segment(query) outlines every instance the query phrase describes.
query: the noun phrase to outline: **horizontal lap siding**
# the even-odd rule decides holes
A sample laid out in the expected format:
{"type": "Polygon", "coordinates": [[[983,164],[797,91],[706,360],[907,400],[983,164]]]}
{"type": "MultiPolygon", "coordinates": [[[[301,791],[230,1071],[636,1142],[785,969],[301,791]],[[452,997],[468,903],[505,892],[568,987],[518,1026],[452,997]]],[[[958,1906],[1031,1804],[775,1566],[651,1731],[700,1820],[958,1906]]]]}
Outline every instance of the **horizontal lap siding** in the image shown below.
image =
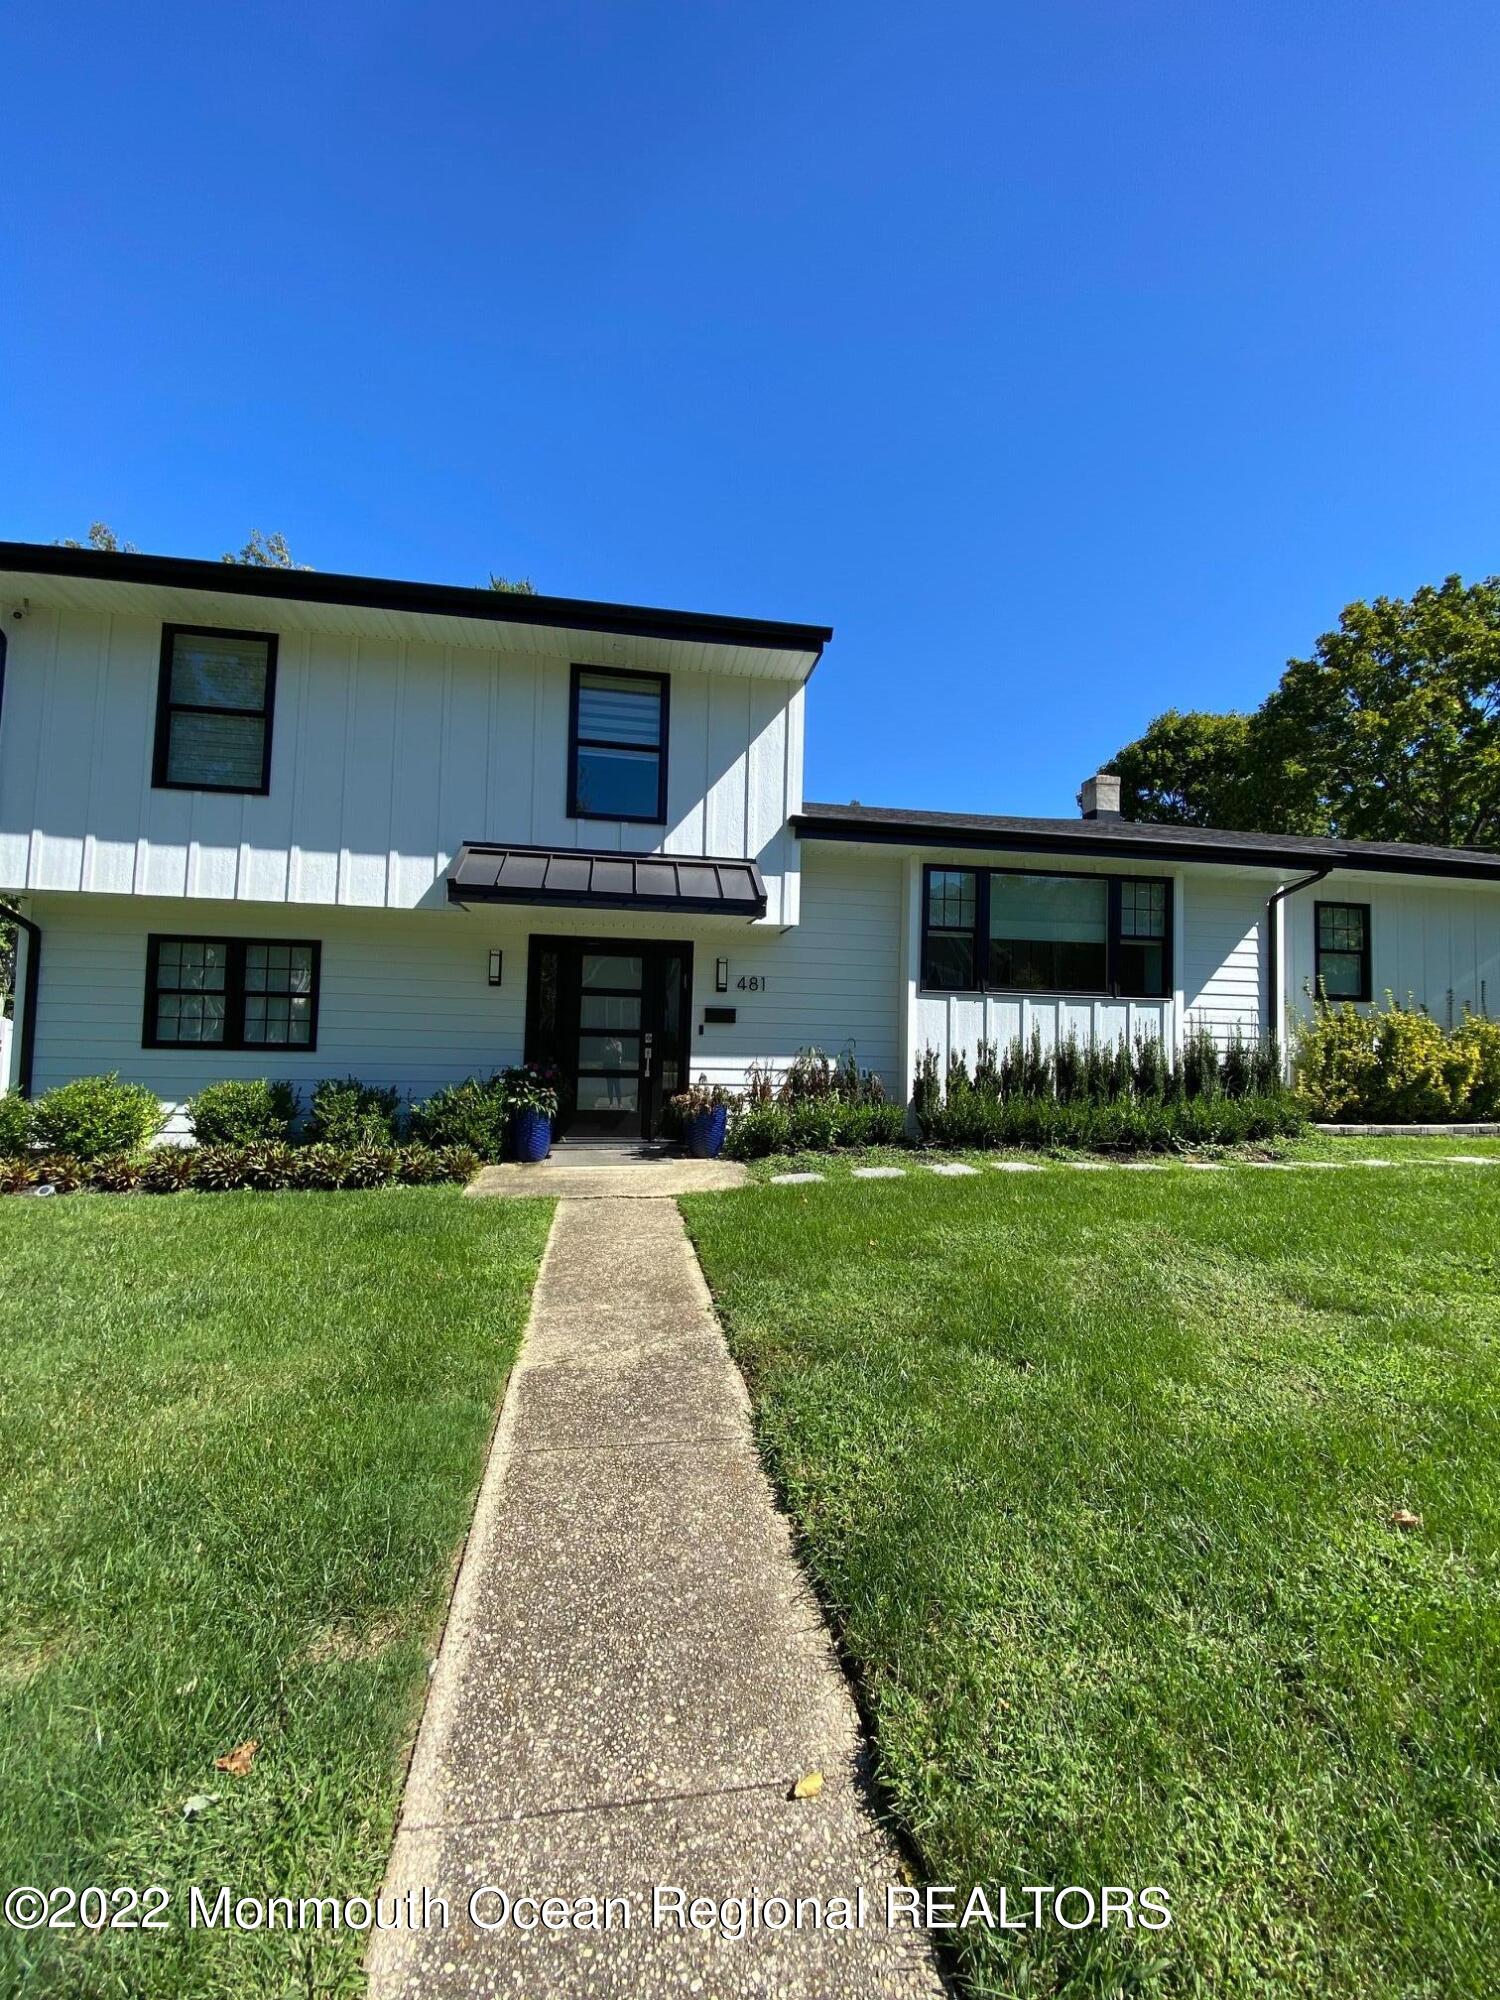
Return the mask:
{"type": "Polygon", "coordinates": [[[1251,1040],[1260,1034],[1264,974],[1261,955],[1267,897],[1273,884],[1201,878],[1190,870],[1185,878],[1183,964],[1185,1024],[1188,1030],[1201,1025],[1209,1027],[1222,1046],[1237,1031],[1251,1040]]]}
{"type": "Polygon", "coordinates": [[[38,1092],[82,1074],[112,1071],[149,1085],[174,1110],[207,1082],[226,1077],[287,1076],[305,1086],[323,1076],[353,1073],[418,1100],[442,1084],[519,1061],[523,1053],[528,944],[533,933],[682,939],[694,946],[695,986],[689,1059],[691,1073],[738,1087],[752,1061],[781,1069],[800,1048],[814,1042],[835,1054],[852,1042],[862,1065],[880,1070],[891,1090],[899,1089],[898,1041],[900,865],[896,860],[865,866],[818,858],[809,869],[802,926],[783,934],[752,926],[579,916],[565,911],[380,912],[72,897],[38,897],[34,908],[46,935],[34,1080],[38,1092]],[[149,932],[319,939],[323,947],[317,1051],[150,1050],[142,1048],[146,939],[149,932]],[[758,992],[714,992],[715,959],[730,962],[731,981],[754,975],[766,983],[758,992]],[[738,1017],[733,1027],[701,1026],[704,1005],[733,1005],[738,1017]],[[488,954],[496,946],[504,952],[502,986],[488,986],[488,954]]]}

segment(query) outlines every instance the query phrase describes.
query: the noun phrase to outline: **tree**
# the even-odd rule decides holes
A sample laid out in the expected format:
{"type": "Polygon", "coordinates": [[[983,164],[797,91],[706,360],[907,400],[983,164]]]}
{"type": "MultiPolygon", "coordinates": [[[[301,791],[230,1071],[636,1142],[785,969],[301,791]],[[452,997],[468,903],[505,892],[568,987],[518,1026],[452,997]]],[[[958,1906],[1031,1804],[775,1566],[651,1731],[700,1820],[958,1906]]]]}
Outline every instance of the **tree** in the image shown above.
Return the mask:
{"type": "Polygon", "coordinates": [[[274,533],[267,537],[255,528],[239,553],[225,552],[220,561],[228,564],[288,570],[310,570],[312,566],[296,563],[283,534],[274,533]]]}
{"type": "Polygon", "coordinates": [[[87,546],[100,552],[113,553],[134,553],[138,552],[133,544],[127,543],[121,544],[112,529],[101,521],[95,521],[90,524],[85,541],[81,542],[74,538],[65,538],[53,545],[77,549],[87,546]]]}
{"type": "Polygon", "coordinates": [[[1252,716],[1166,713],[1115,757],[1127,816],[1141,820],[1432,844],[1500,847],[1500,576],[1468,586],[1452,575],[1441,586],[1422,586],[1410,600],[1383,597],[1345,606],[1337,630],[1319,636],[1310,658],[1290,660],[1278,686],[1252,716]]]}
{"type": "Polygon", "coordinates": [[[536,595],[536,587],[530,578],[511,580],[490,572],[488,586],[493,591],[527,595],[536,595]]]}
{"type": "Polygon", "coordinates": [[[1172,709],[1154,719],[1142,737],[1123,748],[1109,766],[1122,780],[1122,806],[1127,818],[1202,827],[1240,825],[1246,812],[1246,744],[1251,718],[1240,713],[1181,712],[1172,709]]]}

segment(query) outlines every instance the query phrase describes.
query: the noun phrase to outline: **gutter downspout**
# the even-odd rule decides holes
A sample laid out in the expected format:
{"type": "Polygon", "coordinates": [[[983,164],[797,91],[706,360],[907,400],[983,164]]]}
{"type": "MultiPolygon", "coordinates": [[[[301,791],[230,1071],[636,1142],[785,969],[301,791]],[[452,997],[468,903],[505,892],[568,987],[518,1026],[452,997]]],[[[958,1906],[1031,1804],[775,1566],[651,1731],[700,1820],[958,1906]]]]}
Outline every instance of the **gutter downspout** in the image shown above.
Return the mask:
{"type": "Polygon", "coordinates": [[[1267,1018],[1269,1034],[1279,1043],[1281,1039],[1280,970],[1279,936],[1277,919],[1279,907],[1283,901],[1302,890],[1320,883],[1333,871],[1331,863],[1306,876],[1282,885],[1272,892],[1266,904],[1267,936],[1267,975],[1268,993],[1267,1018]]]}
{"type": "Polygon", "coordinates": [[[16,1093],[23,1099],[30,1099],[32,1092],[36,1024],[42,944],[42,929],[30,918],[12,909],[10,918],[25,935],[27,942],[25,974],[16,1021],[18,1048],[16,1093]]]}

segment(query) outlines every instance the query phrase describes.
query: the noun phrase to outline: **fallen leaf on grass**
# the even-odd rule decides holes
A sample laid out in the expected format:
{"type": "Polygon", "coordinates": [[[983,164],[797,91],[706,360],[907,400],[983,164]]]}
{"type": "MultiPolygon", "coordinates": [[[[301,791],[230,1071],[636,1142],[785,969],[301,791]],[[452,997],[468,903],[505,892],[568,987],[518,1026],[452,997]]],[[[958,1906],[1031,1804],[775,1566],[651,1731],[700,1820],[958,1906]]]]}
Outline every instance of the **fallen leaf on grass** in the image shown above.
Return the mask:
{"type": "Polygon", "coordinates": [[[1418,1528],[1423,1526],[1423,1515],[1399,1507],[1391,1513],[1390,1519],[1393,1524],[1404,1529],[1418,1528]]]}
{"type": "Polygon", "coordinates": [[[817,1798],[824,1788],[824,1777],[820,1771],[813,1770],[800,1776],[793,1784],[790,1795],[794,1799],[801,1800],[817,1798]]]}
{"type": "Polygon", "coordinates": [[[215,1760],[215,1768],[235,1776],[245,1776],[250,1770],[259,1745],[257,1739],[249,1739],[237,1746],[231,1751],[215,1760]]]}

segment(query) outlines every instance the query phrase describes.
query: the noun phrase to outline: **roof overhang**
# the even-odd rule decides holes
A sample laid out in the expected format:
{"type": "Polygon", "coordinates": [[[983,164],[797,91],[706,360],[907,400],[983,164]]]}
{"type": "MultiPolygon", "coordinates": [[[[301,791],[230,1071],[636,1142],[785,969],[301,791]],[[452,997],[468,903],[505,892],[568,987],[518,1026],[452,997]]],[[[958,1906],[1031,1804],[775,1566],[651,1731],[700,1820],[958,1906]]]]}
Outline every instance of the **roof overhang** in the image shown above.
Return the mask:
{"type": "Polygon", "coordinates": [[[475,843],[463,843],[447,875],[449,902],[461,904],[519,904],[615,911],[646,911],[738,917],[748,922],[765,916],[768,896],[758,866],[751,860],[667,856],[475,843]]]}
{"type": "Polygon", "coordinates": [[[594,661],[802,682],[810,674],[832,634],[828,627],[428,583],[0,541],[0,593],[10,604],[26,598],[40,607],[97,611],[183,622],[327,632],[594,661]]]}
{"type": "Polygon", "coordinates": [[[1129,821],[1032,822],[965,822],[959,815],[907,816],[861,809],[842,814],[833,808],[793,815],[790,824],[800,839],[953,851],[998,852],[1120,859],[1164,865],[1187,863],[1274,870],[1287,876],[1319,868],[1464,880],[1480,885],[1500,886],[1500,853],[1403,847],[1396,843],[1354,843],[1288,836],[1224,835],[1178,827],[1151,830],[1129,821]]]}

